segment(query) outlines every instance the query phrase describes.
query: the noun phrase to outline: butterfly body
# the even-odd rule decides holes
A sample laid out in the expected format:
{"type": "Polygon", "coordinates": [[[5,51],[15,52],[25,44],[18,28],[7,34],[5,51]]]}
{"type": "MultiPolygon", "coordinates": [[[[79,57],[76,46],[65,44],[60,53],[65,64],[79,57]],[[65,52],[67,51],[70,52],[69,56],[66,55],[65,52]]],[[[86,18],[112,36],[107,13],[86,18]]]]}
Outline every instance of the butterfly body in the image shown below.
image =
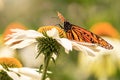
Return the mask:
{"type": "Polygon", "coordinates": [[[66,33],[67,38],[71,40],[79,41],[80,42],[84,42],[96,44],[106,49],[113,49],[113,46],[106,41],[104,39],[97,35],[83,28],[76,25],[72,24],[65,19],[62,15],[62,13],[61,15],[58,11],[58,16],[62,23],[63,21],[64,25],[64,28],[63,28],[66,33]]]}

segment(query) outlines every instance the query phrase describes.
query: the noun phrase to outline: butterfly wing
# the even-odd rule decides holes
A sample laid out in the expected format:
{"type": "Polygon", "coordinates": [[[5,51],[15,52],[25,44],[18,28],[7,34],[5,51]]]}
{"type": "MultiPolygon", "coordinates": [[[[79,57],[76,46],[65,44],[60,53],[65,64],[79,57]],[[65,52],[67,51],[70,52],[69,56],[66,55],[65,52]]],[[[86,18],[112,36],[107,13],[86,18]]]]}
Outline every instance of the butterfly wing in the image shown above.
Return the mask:
{"type": "Polygon", "coordinates": [[[104,39],[97,35],[85,29],[75,25],[72,25],[71,29],[66,32],[67,38],[73,40],[80,41],[81,42],[85,42],[97,44],[102,47],[103,47],[107,49],[113,49],[113,46],[106,41],[104,39]]]}
{"type": "Polygon", "coordinates": [[[64,23],[64,29],[66,33],[68,39],[73,40],[75,40],[81,42],[86,42],[96,44],[107,49],[113,49],[113,46],[99,36],[83,28],[72,24],[67,21],[62,14],[58,12],[58,16],[62,23],[64,23]]]}

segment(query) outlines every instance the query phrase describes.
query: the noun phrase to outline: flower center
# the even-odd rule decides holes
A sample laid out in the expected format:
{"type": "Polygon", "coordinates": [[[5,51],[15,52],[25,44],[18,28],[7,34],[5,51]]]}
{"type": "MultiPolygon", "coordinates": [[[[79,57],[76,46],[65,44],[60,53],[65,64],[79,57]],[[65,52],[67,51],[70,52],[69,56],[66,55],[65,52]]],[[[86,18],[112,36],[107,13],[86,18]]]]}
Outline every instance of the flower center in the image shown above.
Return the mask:
{"type": "Polygon", "coordinates": [[[45,36],[47,37],[42,37],[41,39],[41,37],[36,39],[38,42],[38,47],[37,45],[38,51],[38,56],[37,57],[42,53],[46,56],[50,56],[54,53],[57,55],[58,54],[60,49],[60,45],[56,40],[51,37],[45,36]]]}
{"type": "Polygon", "coordinates": [[[16,58],[10,58],[2,57],[4,58],[0,58],[0,64],[2,65],[6,65],[6,66],[11,68],[18,67],[18,68],[23,66],[22,65],[16,58]]]}
{"type": "Polygon", "coordinates": [[[45,32],[52,29],[52,28],[56,28],[58,30],[59,34],[60,37],[63,38],[61,37],[66,37],[66,35],[64,31],[64,30],[59,27],[55,26],[42,26],[44,27],[40,27],[38,30],[38,32],[44,33],[45,32]]]}

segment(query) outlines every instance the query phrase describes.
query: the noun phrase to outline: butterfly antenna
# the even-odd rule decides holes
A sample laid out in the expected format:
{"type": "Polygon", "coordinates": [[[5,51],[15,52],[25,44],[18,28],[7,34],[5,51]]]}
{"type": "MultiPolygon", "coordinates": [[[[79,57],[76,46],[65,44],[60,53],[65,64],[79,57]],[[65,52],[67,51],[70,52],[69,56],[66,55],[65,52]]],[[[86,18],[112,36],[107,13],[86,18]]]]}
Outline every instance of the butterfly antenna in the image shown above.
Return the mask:
{"type": "Polygon", "coordinates": [[[58,19],[58,17],[52,17],[50,18],[58,19]]]}
{"type": "Polygon", "coordinates": [[[62,14],[59,12],[57,12],[57,14],[62,23],[64,23],[66,21],[62,14]]]}
{"type": "Polygon", "coordinates": [[[58,26],[63,29],[64,29],[62,25],[61,24],[57,24],[54,26],[58,26]]]}

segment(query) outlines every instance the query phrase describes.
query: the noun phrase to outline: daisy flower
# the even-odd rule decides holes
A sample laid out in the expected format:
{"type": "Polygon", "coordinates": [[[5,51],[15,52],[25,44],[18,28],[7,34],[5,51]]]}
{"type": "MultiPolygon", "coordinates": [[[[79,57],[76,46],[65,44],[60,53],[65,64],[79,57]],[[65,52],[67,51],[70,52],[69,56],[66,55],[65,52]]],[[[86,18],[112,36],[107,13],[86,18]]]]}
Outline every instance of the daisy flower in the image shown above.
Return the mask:
{"type": "Polygon", "coordinates": [[[54,59],[53,55],[59,55],[60,51],[61,46],[62,47],[64,48],[66,53],[69,53],[67,52],[72,51],[73,48],[77,50],[82,51],[87,54],[94,56],[96,51],[97,52],[100,50],[96,47],[98,46],[95,44],[80,42],[68,40],[67,38],[63,38],[66,36],[63,36],[65,31],[61,31],[63,30],[55,26],[46,26],[41,28],[37,31],[33,30],[26,30],[16,29],[12,29],[12,34],[7,36],[6,40],[7,40],[5,44],[9,46],[11,46],[11,48],[16,49],[21,49],[26,47],[32,44],[36,44],[37,48],[36,49],[38,53],[38,55],[36,57],[37,59],[40,55],[41,54],[45,55],[44,56],[43,70],[42,73],[43,71],[42,79],[40,80],[45,80],[46,76],[47,69],[49,62],[52,59],[55,63],[55,57],[54,59]],[[49,27],[48,28],[52,27],[51,28],[51,29],[46,30],[45,28],[49,27]],[[60,33],[62,32],[63,32],[64,33],[60,33]]]}
{"type": "MultiPolygon", "coordinates": [[[[7,57],[1,57],[0,60],[0,80],[41,80],[41,75],[43,74],[38,72],[37,73],[38,69],[29,68],[25,67],[22,67],[22,64],[19,62],[20,61],[15,58],[7,57]]],[[[49,78],[46,78],[46,80],[49,80],[49,78]]]]}
{"type": "MultiPolygon", "coordinates": [[[[9,70],[8,70],[4,68],[0,65],[0,80],[41,80],[42,73],[37,72],[38,69],[29,68],[25,67],[17,68],[9,68],[9,70]]],[[[48,78],[44,79],[47,80],[51,80],[48,78]]]]}
{"type": "MultiPolygon", "coordinates": [[[[36,31],[34,30],[27,30],[15,29],[10,30],[14,33],[10,35],[7,35],[9,36],[5,39],[7,40],[5,44],[9,46],[11,46],[11,48],[16,49],[20,49],[30,45],[34,43],[34,44],[38,45],[39,41],[39,38],[44,38],[47,37],[42,34],[43,33],[38,32],[41,30],[36,31]]],[[[90,43],[78,42],[69,40],[66,38],[60,38],[59,34],[58,29],[57,30],[55,26],[55,29],[53,26],[53,28],[47,31],[46,32],[47,35],[56,41],[65,48],[66,53],[69,53],[67,52],[72,51],[72,47],[73,48],[77,50],[85,52],[86,54],[95,55],[95,52],[99,51],[99,49],[97,45],[95,44],[90,43]]]]}

